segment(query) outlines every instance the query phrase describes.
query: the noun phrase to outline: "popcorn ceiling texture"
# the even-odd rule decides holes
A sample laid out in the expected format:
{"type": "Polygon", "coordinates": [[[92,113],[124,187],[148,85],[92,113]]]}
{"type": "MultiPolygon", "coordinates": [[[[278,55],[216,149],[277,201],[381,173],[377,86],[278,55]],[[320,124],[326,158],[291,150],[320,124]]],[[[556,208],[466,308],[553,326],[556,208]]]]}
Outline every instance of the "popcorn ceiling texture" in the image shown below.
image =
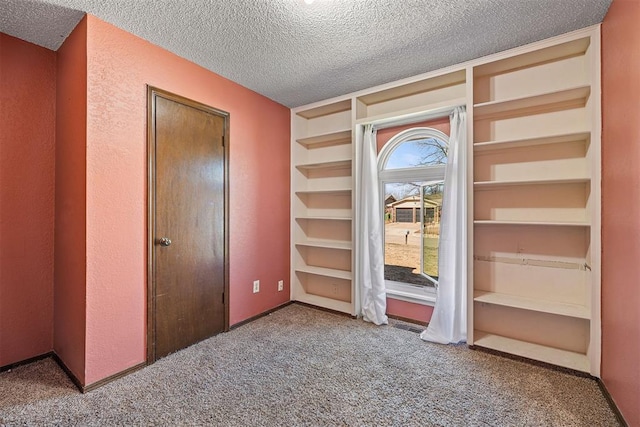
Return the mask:
{"type": "Polygon", "coordinates": [[[4,33],[52,50],[57,50],[82,18],[85,12],[32,0],[0,0],[0,32],[4,33]]]}
{"type": "Polygon", "coordinates": [[[289,107],[295,107],[441,68],[599,23],[603,20],[612,0],[317,0],[310,6],[301,0],[84,0],[0,0],[0,31],[56,51],[81,17],[83,12],[87,12],[164,48],[289,107]]]}

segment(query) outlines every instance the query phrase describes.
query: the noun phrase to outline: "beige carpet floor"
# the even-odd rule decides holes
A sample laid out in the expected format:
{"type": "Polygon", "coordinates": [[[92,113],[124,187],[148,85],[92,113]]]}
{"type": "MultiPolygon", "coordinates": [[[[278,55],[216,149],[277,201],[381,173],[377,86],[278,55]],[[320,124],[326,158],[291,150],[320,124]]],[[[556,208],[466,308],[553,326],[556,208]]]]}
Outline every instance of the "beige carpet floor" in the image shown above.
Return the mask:
{"type": "Polygon", "coordinates": [[[362,321],[294,304],[230,332],[224,333],[169,356],[150,366],[86,394],[80,394],[50,358],[0,374],[0,425],[61,425],[78,426],[101,425],[315,426],[614,426],[618,425],[595,381],[469,349],[465,345],[445,346],[422,342],[417,333],[393,326],[403,324],[394,320],[390,326],[377,327],[362,321]]]}

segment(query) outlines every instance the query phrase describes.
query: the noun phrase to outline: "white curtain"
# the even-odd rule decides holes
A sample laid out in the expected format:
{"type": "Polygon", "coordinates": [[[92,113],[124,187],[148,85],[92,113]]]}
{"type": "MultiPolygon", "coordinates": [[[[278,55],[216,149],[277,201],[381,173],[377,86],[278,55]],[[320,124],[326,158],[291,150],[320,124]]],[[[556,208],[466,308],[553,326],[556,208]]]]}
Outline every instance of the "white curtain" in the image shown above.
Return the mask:
{"type": "Polygon", "coordinates": [[[467,332],[467,230],[466,213],[467,209],[466,186],[466,150],[467,138],[466,113],[464,107],[458,107],[450,114],[451,129],[449,141],[448,161],[445,171],[445,183],[440,230],[439,253],[439,283],[434,311],[427,328],[421,335],[422,340],[445,344],[466,341],[467,332]]]}
{"type": "Polygon", "coordinates": [[[358,272],[362,315],[364,320],[380,325],[389,323],[386,314],[386,293],[384,277],[384,259],[382,206],[378,178],[376,132],[375,128],[371,124],[364,126],[364,133],[359,180],[360,184],[358,221],[360,230],[357,234],[359,253],[358,272]]]}

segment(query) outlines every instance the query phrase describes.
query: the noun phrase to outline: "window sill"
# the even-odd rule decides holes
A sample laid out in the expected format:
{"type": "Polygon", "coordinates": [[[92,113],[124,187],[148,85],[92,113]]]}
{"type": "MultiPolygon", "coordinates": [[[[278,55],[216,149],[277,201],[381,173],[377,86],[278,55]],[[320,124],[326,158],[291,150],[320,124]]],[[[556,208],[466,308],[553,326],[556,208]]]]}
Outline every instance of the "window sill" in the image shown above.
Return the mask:
{"type": "Polygon", "coordinates": [[[419,287],[400,282],[390,281],[385,281],[386,287],[386,294],[388,298],[395,299],[417,304],[434,307],[436,299],[436,289],[428,287],[419,287]]]}

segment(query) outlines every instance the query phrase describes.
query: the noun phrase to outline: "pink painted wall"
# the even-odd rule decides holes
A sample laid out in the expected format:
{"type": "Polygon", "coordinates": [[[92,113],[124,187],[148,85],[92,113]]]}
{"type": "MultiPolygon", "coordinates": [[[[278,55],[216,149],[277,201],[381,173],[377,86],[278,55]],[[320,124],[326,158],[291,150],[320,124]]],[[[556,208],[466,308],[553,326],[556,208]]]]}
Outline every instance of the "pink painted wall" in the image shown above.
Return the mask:
{"type": "Polygon", "coordinates": [[[606,386],[630,426],[640,426],[640,370],[637,365],[640,360],[640,256],[640,129],[637,122],[640,115],[640,41],[640,3],[636,0],[614,0],[602,25],[602,90],[603,94],[602,179],[602,378],[606,386]]]}
{"type": "Polygon", "coordinates": [[[234,324],[289,301],[289,168],[290,114],[289,109],[92,16],[87,16],[87,77],[86,226],[87,288],[86,385],[145,361],[146,293],[146,84],[151,85],[206,104],[230,113],[230,324],[234,324]],[[255,278],[261,281],[261,293],[252,294],[252,282],[255,278]],[[282,278],[287,285],[284,291],[277,293],[277,282],[282,278]]]}
{"type": "MultiPolygon", "coordinates": [[[[387,314],[417,321],[417,322],[426,323],[430,321],[433,311],[433,307],[412,303],[391,298],[387,298],[387,314]]],[[[399,133],[410,128],[421,127],[428,127],[439,130],[447,135],[450,135],[450,121],[448,117],[438,119],[430,120],[417,123],[378,130],[377,135],[377,143],[378,153],[382,149],[389,140],[399,133]]]]}
{"type": "Polygon", "coordinates": [[[391,316],[395,316],[416,321],[420,323],[425,324],[430,321],[433,311],[433,307],[399,300],[391,298],[387,298],[387,314],[391,316]]]}
{"type": "Polygon", "coordinates": [[[55,101],[56,57],[54,52],[0,33],[0,367],[52,351],[53,331],[53,283],[54,195],[55,101]]]}
{"type": "Polygon", "coordinates": [[[83,19],[57,52],[57,104],[56,135],[55,246],[54,334],[54,348],[56,353],[73,373],[79,381],[85,382],[85,346],[86,306],[85,297],[86,275],[86,203],[86,112],[86,39],[87,21],[83,19]]]}

